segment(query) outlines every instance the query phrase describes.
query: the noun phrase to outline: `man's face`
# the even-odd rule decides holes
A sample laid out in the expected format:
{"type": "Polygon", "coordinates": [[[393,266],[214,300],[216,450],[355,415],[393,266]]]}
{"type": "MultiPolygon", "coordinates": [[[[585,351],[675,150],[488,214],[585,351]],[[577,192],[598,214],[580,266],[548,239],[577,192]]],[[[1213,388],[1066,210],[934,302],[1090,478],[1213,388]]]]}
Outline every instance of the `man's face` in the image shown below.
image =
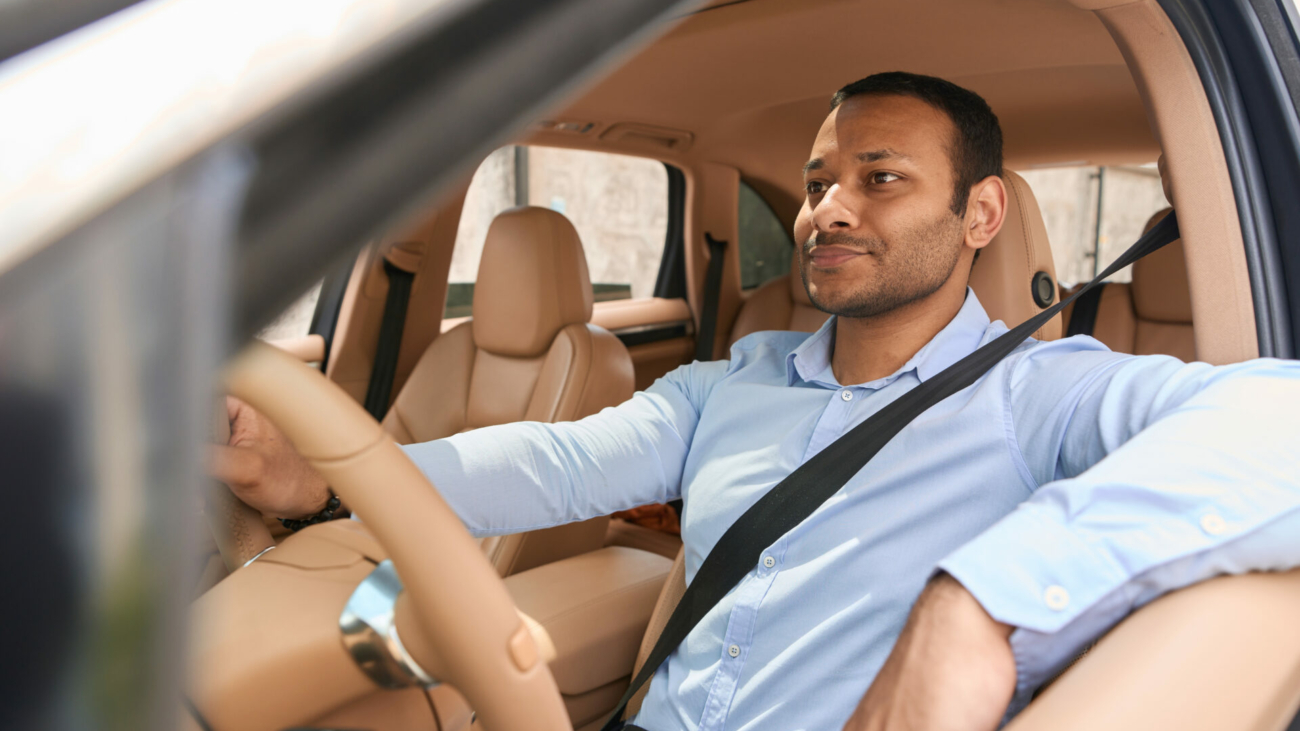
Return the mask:
{"type": "Polygon", "coordinates": [[[817,135],[804,176],[807,199],[794,225],[803,281],[813,303],[821,309],[845,317],[872,317],[931,295],[953,274],[962,251],[964,236],[963,218],[950,211],[955,179],[949,149],[954,137],[954,125],[943,113],[920,100],[902,96],[861,96],[848,99],[828,116],[817,135]]]}

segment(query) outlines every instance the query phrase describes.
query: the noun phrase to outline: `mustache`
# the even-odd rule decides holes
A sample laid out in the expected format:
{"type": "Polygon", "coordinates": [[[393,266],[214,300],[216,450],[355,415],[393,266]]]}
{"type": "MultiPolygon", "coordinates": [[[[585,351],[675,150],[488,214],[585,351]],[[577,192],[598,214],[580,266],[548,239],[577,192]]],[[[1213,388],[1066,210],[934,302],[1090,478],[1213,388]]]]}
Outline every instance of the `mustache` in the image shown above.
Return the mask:
{"type": "Polygon", "coordinates": [[[883,239],[858,237],[842,232],[827,233],[819,232],[808,238],[801,247],[804,257],[809,256],[813,248],[819,246],[840,246],[864,253],[879,253],[888,249],[889,245],[883,239]]]}

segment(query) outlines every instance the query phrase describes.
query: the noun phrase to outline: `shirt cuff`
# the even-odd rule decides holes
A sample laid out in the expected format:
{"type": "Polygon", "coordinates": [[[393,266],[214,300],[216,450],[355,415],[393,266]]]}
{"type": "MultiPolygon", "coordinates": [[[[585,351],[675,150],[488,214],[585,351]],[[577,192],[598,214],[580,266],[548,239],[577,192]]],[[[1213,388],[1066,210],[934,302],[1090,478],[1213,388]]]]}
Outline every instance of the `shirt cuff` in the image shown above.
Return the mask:
{"type": "Polygon", "coordinates": [[[996,621],[1040,633],[1055,633],[1127,581],[1129,575],[1102,550],[1056,519],[1049,510],[1034,503],[1024,503],[980,535],[941,561],[938,567],[958,580],[996,621]]]}

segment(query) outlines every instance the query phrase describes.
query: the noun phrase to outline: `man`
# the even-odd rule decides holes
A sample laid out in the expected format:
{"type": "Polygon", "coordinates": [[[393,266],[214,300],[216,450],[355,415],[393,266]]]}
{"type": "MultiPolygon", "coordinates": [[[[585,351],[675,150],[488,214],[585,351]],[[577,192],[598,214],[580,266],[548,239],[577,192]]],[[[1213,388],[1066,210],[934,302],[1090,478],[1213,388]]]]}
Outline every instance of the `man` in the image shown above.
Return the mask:
{"type": "MultiPolygon", "coordinates": [[[[758,565],[704,618],[656,674],[635,724],[646,729],[992,729],[1090,641],[1133,609],[1163,593],[1222,572],[1291,567],[1300,561],[1300,468],[1292,454],[1300,428],[1300,367],[1268,360],[1223,367],[1111,353],[1089,337],[1050,343],[1027,342],[975,384],[920,415],[818,511],[767,549],[758,565]]],[[[734,345],[728,361],[685,365],[617,408],[568,424],[512,424],[406,448],[477,535],[518,532],[681,497],[688,582],[725,529],[782,478],[863,419],[1006,330],[989,319],[966,283],[976,254],[999,232],[1006,210],[999,123],[979,96],[939,79],[893,72],[865,78],[837,92],[804,171],[807,199],[795,225],[804,284],[814,304],[835,315],[816,334],[757,332],[734,345]]],[[[298,518],[322,509],[329,489],[258,415],[235,403],[233,445],[221,451],[217,471],[245,501],[273,515],[298,518]]]]}

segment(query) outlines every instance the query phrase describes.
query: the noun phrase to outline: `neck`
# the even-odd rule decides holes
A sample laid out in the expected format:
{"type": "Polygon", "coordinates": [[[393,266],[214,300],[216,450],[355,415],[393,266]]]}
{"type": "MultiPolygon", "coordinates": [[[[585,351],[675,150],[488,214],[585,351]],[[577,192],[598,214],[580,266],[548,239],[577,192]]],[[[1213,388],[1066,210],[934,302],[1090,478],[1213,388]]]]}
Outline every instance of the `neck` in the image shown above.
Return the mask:
{"type": "Polygon", "coordinates": [[[832,360],[832,370],[839,384],[849,385],[869,382],[894,374],[954,318],[963,305],[966,291],[964,277],[958,287],[951,281],[929,296],[879,315],[863,318],[837,317],[835,345],[832,360]]]}

